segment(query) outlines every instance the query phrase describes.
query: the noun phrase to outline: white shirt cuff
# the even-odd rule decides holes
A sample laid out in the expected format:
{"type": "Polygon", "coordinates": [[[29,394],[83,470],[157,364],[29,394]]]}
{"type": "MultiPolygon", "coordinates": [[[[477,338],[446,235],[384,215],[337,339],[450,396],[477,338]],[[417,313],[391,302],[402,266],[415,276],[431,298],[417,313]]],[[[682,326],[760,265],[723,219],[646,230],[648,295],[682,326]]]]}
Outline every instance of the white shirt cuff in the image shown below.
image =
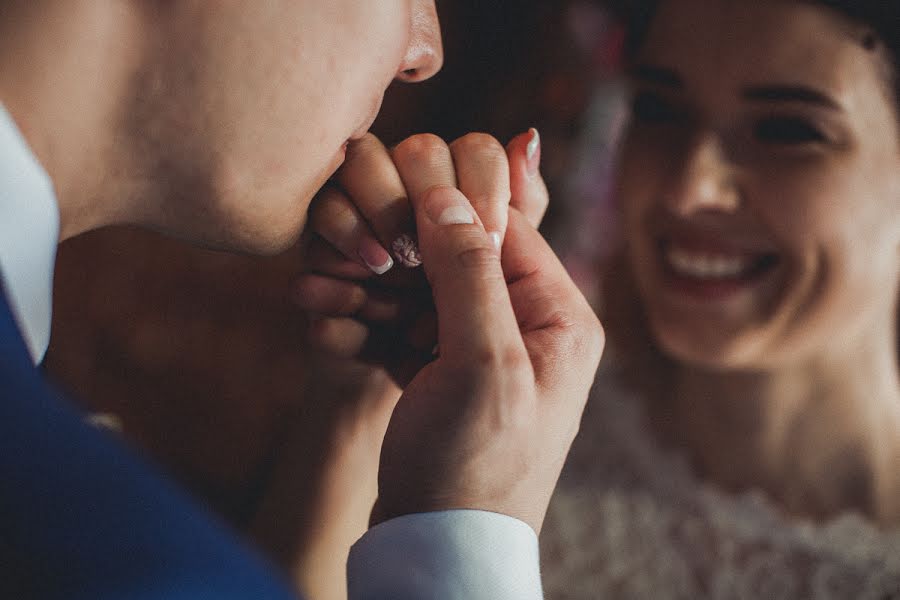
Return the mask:
{"type": "Polygon", "coordinates": [[[402,516],[385,522],[369,530],[351,549],[348,564],[348,600],[542,600],[538,539],[533,529],[522,521],[505,515],[478,510],[452,510],[402,516]]]}

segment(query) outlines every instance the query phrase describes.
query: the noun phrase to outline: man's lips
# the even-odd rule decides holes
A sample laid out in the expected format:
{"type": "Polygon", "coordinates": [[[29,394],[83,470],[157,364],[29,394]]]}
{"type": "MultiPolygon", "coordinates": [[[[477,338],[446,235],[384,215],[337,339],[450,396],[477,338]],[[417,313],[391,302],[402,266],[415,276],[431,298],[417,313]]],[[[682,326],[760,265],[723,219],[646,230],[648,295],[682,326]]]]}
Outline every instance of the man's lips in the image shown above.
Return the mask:
{"type": "Polygon", "coordinates": [[[358,129],[350,136],[349,141],[357,141],[362,138],[368,133],[375,121],[380,111],[382,103],[382,99],[380,97],[374,104],[372,109],[358,129]]]}
{"type": "Polygon", "coordinates": [[[367,135],[371,127],[371,123],[365,127],[358,130],[348,139],[348,142],[353,142],[358,141],[367,135]]]}
{"type": "Polygon", "coordinates": [[[350,144],[359,140],[366,136],[375,120],[380,109],[380,102],[376,104],[375,108],[360,127],[346,140],[342,144],[335,155],[333,162],[329,167],[329,173],[332,174],[337,171],[346,159],[348,148],[350,144]]]}

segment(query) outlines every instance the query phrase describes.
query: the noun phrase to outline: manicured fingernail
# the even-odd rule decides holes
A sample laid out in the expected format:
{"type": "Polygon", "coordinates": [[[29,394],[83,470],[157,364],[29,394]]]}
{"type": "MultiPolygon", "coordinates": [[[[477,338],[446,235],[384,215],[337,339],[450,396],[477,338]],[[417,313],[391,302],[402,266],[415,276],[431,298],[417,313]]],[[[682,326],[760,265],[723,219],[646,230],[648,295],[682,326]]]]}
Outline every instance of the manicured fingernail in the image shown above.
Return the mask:
{"type": "Polygon", "coordinates": [[[449,187],[442,187],[431,190],[426,201],[426,212],[433,222],[440,226],[466,224],[473,224],[475,220],[473,209],[466,198],[459,190],[449,187]]]}
{"type": "Polygon", "coordinates": [[[437,223],[441,225],[470,224],[474,223],[474,218],[469,210],[463,206],[449,206],[444,209],[438,218],[437,223]]]}
{"type": "Polygon", "coordinates": [[[403,234],[392,243],[392,250],[395,256],[404,267],[411,268],[415,268],[422,265],[422,261],[421,254],[417,243],[414,237],[408,234],[403,234]]]}
{"type": "Polygon", "coordinates": [[[500,250],[502,245],[502,241],[501,236],[499,232],[490,232],[489,235],[492,243],[496,250],[500,250]]]}
{"type": "Polygon", "coordinates": [[[360,245],[358,252],[360,258],[364,261],[368,268],[378,275],[382,275],[388,272],[393,267],[394,262],[390,255],[375,239],[366,238],[360,245]]]}
{"type": "Polygon", "coordinates": [[[530,176],[535,176],[539,171],[541,155],[541,140],[539,132],[535,128],[531,128],[529,131],[531,138],[527,146],[526,152],[527,164],[527,171],[530,176]]]}

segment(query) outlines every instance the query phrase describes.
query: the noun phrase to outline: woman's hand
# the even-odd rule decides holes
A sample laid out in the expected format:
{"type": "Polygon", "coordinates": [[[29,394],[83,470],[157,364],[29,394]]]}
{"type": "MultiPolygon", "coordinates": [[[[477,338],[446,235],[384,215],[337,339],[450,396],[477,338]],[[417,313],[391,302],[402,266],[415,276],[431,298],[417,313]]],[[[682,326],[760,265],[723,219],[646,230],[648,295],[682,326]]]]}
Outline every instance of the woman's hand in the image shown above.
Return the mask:
{"type": "Polygon", "coordinates": [[[396,254],[398,240],[415,239],[415,224],[409,200],[410,190],[420,192],[424,175],[440,168],[472,201],[480,220],[497,242],[504,238],[509,205],[519,209],[536,228],[548,206],[547,188],[539,173],[540,139],[535,129],[514,138],[505,150],[492,136],[471,133],[448,146],[434,136],[422,135],[411,137],[390,151],[371,135],[352,146],[334,184],[324,190],[311,208],[310,226],[318,235],[307,252],[309,272],[299,277],[293,288],[297,305],[319,316],[310,332],[311,342],[328,352],[345,357],[355,357],[386,366],[401,383],[431,358],[436,342],[436,323],[430,291],[422,273],[396,254]],[[441,148],[444,156],[436,157],[421,150],[433,147],[441,148]],[[402,351],[398,351],[398,339],[406,342],[402,351]]]}
{"type": "Polygon", "coordinates": [[[366,532],[377,493],[378,458],[388,421],[401,392],[383,371],[327,356],[308,356],[306,367],[313,373],[297,414],[286,415],[284,437],[272,457],[271,469],[263,487],[248,533],[267,555],[283,568],[306,596],[320,600],[347,600],[346,568],[350,547],[366,532]]]}

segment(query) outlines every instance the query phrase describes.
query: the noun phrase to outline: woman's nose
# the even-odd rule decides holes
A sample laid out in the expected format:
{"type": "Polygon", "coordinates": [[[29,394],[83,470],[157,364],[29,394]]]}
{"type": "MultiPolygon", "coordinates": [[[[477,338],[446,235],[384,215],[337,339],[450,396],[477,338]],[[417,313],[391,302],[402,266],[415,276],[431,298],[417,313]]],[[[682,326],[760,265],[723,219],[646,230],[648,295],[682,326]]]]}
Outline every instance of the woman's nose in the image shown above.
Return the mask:
{"type": "Polygon", "coordinates": [[[439,72],[443,64],[443,48],[439,21],[434,0],[413,0],[410,38],[406,53],[397,74],[399,80],[412,83],[427,80],[439,72]]]}
{"type": "Polygon", "coordinates": [[[734,212],[739,208],[740,196],[734,180],[734,170],[723,150],[719,139],[712,135],[705,135],[695,140],[686,150],[681,163],[681,168],[674,176],[671,188],[664,196],[664,201],[671,212],[682,217],[687,217],[702,211],[734,212]]]}

